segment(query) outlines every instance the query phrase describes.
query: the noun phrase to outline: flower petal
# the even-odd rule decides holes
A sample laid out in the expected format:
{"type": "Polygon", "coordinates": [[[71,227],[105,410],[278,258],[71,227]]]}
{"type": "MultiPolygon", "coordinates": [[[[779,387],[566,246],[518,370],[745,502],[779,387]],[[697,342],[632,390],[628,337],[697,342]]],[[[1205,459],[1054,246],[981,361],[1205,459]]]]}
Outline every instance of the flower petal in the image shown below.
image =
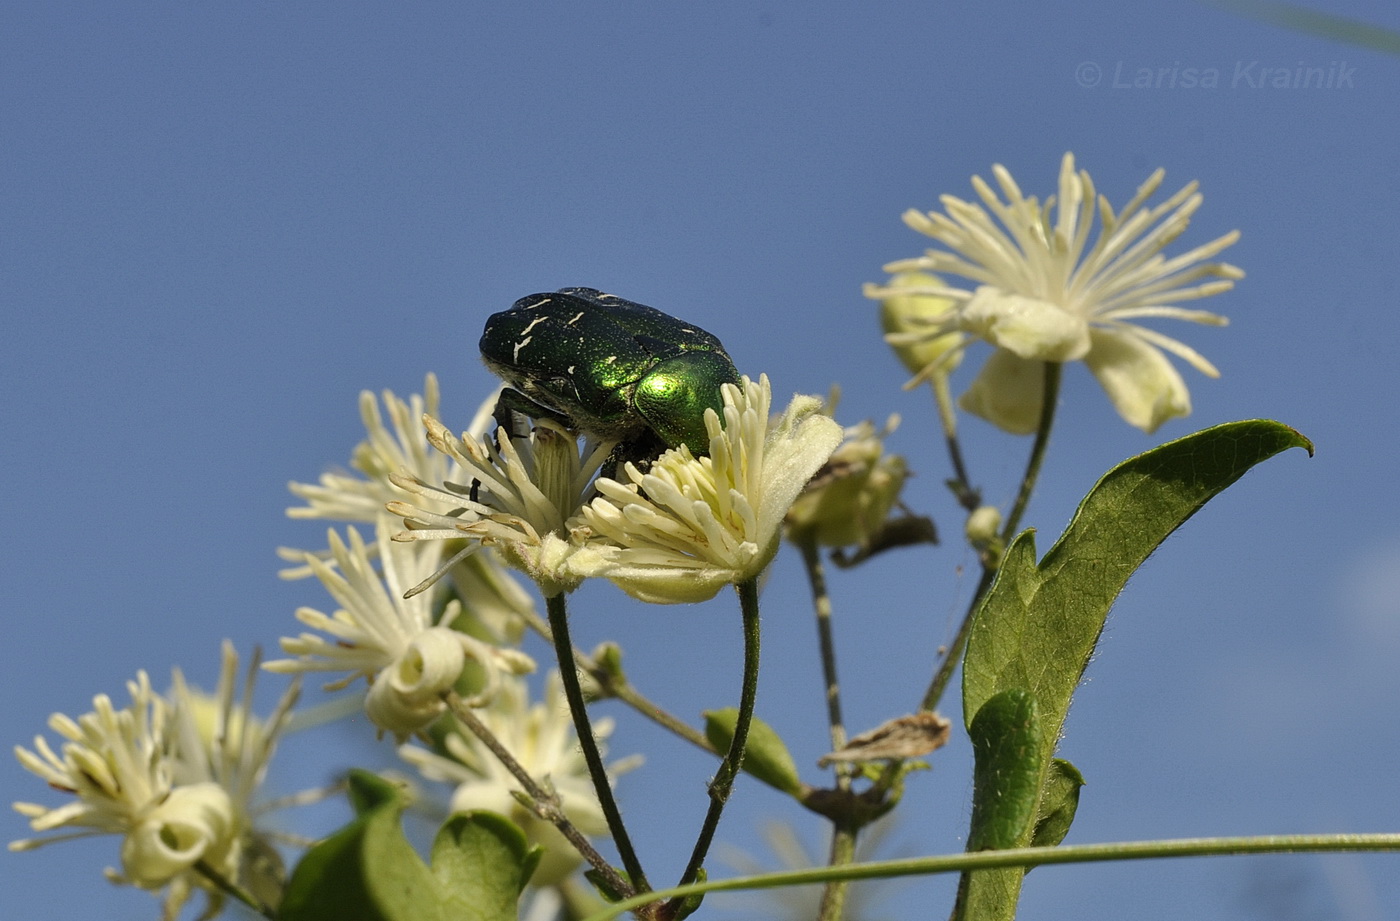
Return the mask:
{"type": "Polygon", "coordinates": [[[130,831],[123,842],[121,853],[123,869],[132,882],[145,888],[158,888],[206,857],[213,851],[229,847],[235,827],[232,803],[226,791],[216,783],[200,783],[177,788],[130,831]]]}
{"type": "Polygon", "coordinates": [[[1064,362],[1081,358],[1090,350],[1089,327],[1085,318],[1048,301],[984,285],[978,288],[961,313],[962,328],[997,346],[1009,350],[1022,358],[1064,362]]]}
{"type": "Polygon", "coordinates": [[[1191,411],[1189,391],[1177,370],[1160,351],[1130,332],[1096,329],[1091,332],[1093,346],[1085,361],[1124,420],[1148,433],[1155,431],[1162,423],[1172,418],[1188,415],[1191,411]]]}
{"type": "Polygon", "coordinates": [[[1012,434],[1029,434],[1035,431],[1039,423],[1044,396],[1044,362],[1020,357],[1005,349],[997,349],[984,365],[970,387],[958,400],[960,408],[979,416],[1012,434]]]}
{"type": "Polygon", "coordinates": [[[776,552],[778,538],[784,518],[798,496],[843,440],[844,430],[832,418],[822,413],[822,402],[813,397],[796,396],[776,428],[768,437],[764,453],[763,476],[763,493],[758,509],[758,534],[769,539],[768,546],[760,548],[765,554],[761,562],[755,561],[745,578],[753,577],[766,566],[776,552]]]}

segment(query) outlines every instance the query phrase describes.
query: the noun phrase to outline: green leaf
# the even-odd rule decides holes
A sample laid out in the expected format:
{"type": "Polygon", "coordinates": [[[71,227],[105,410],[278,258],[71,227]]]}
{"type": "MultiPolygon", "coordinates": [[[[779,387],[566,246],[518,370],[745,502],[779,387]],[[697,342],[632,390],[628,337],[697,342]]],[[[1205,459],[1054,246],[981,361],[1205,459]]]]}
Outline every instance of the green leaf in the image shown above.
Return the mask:
{"type": "Polygon", "coordinates": [[[517,918],[518,898],[543,855],[542,848],[530,845],[522,831],[510,820],[494,812],[477,811],[455,814],[447,819],[435,838],[431,855],[431,870],[444,894],[457,906],[453,918],[486,921],[517,918]]]}
{"type": "MultiPolygon", "coordinates": [[[[799,797],[806,791],[794,762],[784,742],[769,725],[754,716],[749,731],[742,769],[756,778],[792,796],[799,797]]],[[[703,712],[706,737],[719,752],[727,752],[731,743],[738,714],[736,707],[703,712]]]]}
{"type": "Polygon", "coordinates": [[[351,798],[360,814],[346,826],[309,850],[294,870],[278,914],[279,921],[506,921],[517,917],[517,898],[540,856],[540,850],[529,846],[520,830],[502,816],[484,812],[453,815],[448,819],[433,842],[431,870],[404,837],[400,820],[405,803],[394,787],[364,771],[351,774],[351,798]]]}
{"type": "Polygon", "coordinates": [[[1257,463],[1293,446],[1311,450],[1311,444],[1294,430],[1266,419],[1220,425],[1169,443],[1124,462],[1103,476],[1083,501],[1065,532],[1037,566],[1033,531],[1022,532],[1008,548],[995,581],[976,614],[966,652],[963,683],[965,716],[968,723],[986,701],[1004,689],[1023,688],[1034,696],[1045,724],[1046,763],[1059,731],[1073,691],[1082,676],[1111,605],[1134,570],[1183,522],[1257,463]]]}
{"type": "Polygon", "coordinates": [[[1067,834],[1077,810],[1080,790],[1085,783],[1082,775],[1073,764],[1066,760],[1054,758],[1041,792],[1038,816],[1031,840],[1031,846],[1057,846],[1067,834]]]}
{"type": "Polygon", "coordinates": [[[972,722],[970,733],[975,758],[973,808],[968,851],[1012,848],[1022,839],[1036,812],[1039,799],[1040,770],[1036,758],[1042,742],[1035,699],[1022,689],[1010,689],[999,693],[985,703],[972,722]]]}
{"type": "MultiPolygon", "coordinates": [[[[1266,419],[1220,425],[1159,447],[1120,464],[1102,478],[1083,501],[1066,530],[1038,564],[1033,531],[1022,532],[1006,550],[995,581],[975,615],[964,660],[963,683],[964,717],[969,729],[982,708],[997,695],[1014,689],[1028,692],[1038,708],[1040,732],[1036,761],[1041,803],[1045,803],[1052,776],[1052,758],[1075,689],[1081,679],[1112,604],[1134,570],[1183,522],[1257,463],[1294,446],[1312,450],[1311,442],[1292,429],[1266,419]]],[[[963,915],[977,920],[1013,917],[1019,882],[1003,904],[963,915]]],[[[1039,823],[1028,823],[1015,845],[1029,845],[1039,823]]],[[[1060,808],[1051,803],[1037,806],[1034,814],[1048,817],[1060,808]]]]}
{"type": "MultiPolygon", "coordinates": [[[[967,849],[971,851],[1012,848],[1026,837],[1036,815],[1041,780],[1038,753],[1043,742],[1035,699],[1022,689],[1008,689],[993,696],[980,708],[969,729],[974,752],[973,808],[967,849]]],[[[956,913],[969,918],[992,917],[1003,903],[1014,906],[1023,873],[1018,867],[965,874],[959,885],[956,913]]]]}
{"type": "Polygon", "coordinates": [[[404,787],[368,771],[353,768],[348,775],[347,797],[356,815],[362,815],[376,808],[389,804],[401,803],[405,792],[404,787]]]}

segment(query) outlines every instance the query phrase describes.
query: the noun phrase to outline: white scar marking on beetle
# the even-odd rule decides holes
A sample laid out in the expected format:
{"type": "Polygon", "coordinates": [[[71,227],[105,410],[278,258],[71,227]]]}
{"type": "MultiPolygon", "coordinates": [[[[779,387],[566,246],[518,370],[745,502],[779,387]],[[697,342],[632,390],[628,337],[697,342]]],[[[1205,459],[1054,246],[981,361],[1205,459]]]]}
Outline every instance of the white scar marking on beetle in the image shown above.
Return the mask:
{"type": "Polygon", "coordinates": [[[529,322],[531,323],[523,330],[523,334],[528,336],[531,330],[538,324],[546,321],[547,317],[541,316],[529,322]]]}
{"type": "Polygon", "coordinates": [[[567,325],[573,325],[585,315],[582,311],[578,313],[568,321],[567,320],[567,325]]]}
{"type": "Polygon", "coordinates": [[[518,357],[521,350],[531,341],[532,337],[527,335],[527,336],[516,344],[513,351],[513,361],[518,363],[518,357]]]}

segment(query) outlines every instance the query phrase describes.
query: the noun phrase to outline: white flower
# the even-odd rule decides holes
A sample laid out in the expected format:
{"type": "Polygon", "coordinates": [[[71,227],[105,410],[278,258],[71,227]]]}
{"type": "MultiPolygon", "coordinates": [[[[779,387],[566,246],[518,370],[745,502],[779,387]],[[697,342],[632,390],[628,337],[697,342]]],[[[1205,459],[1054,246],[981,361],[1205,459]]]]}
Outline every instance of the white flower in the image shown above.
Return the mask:
{"type": "MultiPolygon", "coordinates": [[[[252,695],[259,657],[250,665],[241,695],[236,694],[239,660],[232,643],[226,640],[221,646],[221,666],[216,692],[210,696],[188,686],[180,669],[174,669],[170,700],[172,708],[173,768],[179,789],[214,786],[222,790],[231,802],[234,822],[230,845],[219,857],[206,856],[203,860],[227,879],[238,883],[274,907],[284,884],[282,864],[267,835],[255,827],[254,797],[264,777],[279,737],[286,727],[299,694],[299,682],[293,682],[265,721],[252,712],[252,695]]],[[[166,905],[178,909],[187,894],[175,889],[166,905]]],[[[210,889],[211,910],[222,901],[222,892],[210,889]]]]}
{"type": "Polygon", "coordinates": [[[418,504],[391,502],[388,510],[403,517],[408,530],[395,535],[395,540],[415,542],[468,539],[468,544],[447,565],[486,546],[497,548],[506,562],[529,575],[549,597],[574,589],[581,579],[567,565],[574,548],[569,520],[592,492],[592,480],[615,443],[587,440],[580,451],[577,439],[548,420],[537,420],[529,436],[512,438],[502,426],[491,439],[468,432],[458,438],[432,417],[423,418],[430,442],[461,467],[461,480],[427,481],[417,476],[392,476],[393,484],[418,496],[418,504]]]}
{"type": "MultiPolygon", "coordinates": [[[[376,523],[388,503],[403,499],[405,493],[391,483],[391,475],[414,477],[429,483],[462,481],[461,468],[454,460],[428,443],[421,421],[425,413],[435,415],[441,410],[437,377],[431,373],[426,376],[423,396],[413,394],[406,402],[387,389],[381,395],[383,410],[371,391],[360,393],[359,407],[368,437],[354,449],[349,466],[358,473],[334,472],[321,475],[319,484],[289,483],[289,489],[308,504],[287,509],[288,517],[376,523]]],[[[449,573],[471,621],[480,627],[480,634],[500,644],[517,644],[523,632],[523,615],[534,612],[529,594],[503,568],[494,551],[457,558],[449,573]]],[[[496,388],[479,406],[468,429],[477,438],[489,429],[500,388],[496,388]]],[[[278,555],[297,564],[280,572],[283,578],[294,579],[313,575],[304,550],[283,547],[278,555]]],[[[429,510],[439,513],[452,512],[457,502],[439,503],[425,498],[429,510]]],[[[459,547],[441,542],[438,547],[451,557],[459,547]]]]}
{"type": "MultiPolygon", "coordinates": [[[[475,713],[532,778],[553,788],[569,821],[586,835],[601,835],[607,831],[606,819],[598,802],[577,738],[558,672],[549,673],[543,701],[530,705],[526,683],[520,679],[505,680],[494,700],[475,713]]],[[[512,792],[521,789],[513,776],[477,737],[461,731],[444,736],[445,757],[415,746],[402,746],[399,753],[429,779],[457,785],[450,803],[452,811],[489,810],[509,817],[523,829],[531,842],[545,846],[546,854],[530,883],[543,887],[563,879],[581,863],[581,857],[552,824],[539,818],[515,799],[512,792]]],[[[612,733],[613,720],[604,718],[593,723],[594,733],[600,744],[612,733]]],[[[640,763],[635,757],[608,767],[614,777],[640,763]]]]}
{"type": "Polygon", "coordinates": [[[28,818],[33,830],[76,829],[65,834],[11,842],[10,850],[26,850],[59,841],[99,834],[123,835],[121,850],[123,873],[108,870],[110,880],[158,890],[190,871],[201,861],[219,862],[237,843],[236,809],[227,791],[213,782],[179,783],[169,703],[154,693],[144,671],[128,685],[132,705],[119,711],[105,694],[93,698],[94,710],[76,720],[57,713],[49,719],[50,728],[67,740],[57,754],[42,737],[36,737],[33,752],[16,745],[15,754],[22,765],[57,790],[74,795],[68,804],[51,809],[35,803],[17,802],[13,807],[28,818]]]}
{"type": "Polygon", "coordinates": [[[432,611],[433,595],[424,593],[404,598],[405,590],[429,575],[438,555],[415,544],[394,543],[389,537],[390,519],[383,517],[376,528],[376,552],[383,568],[382,578],[372,565],[371,553],[356,529],[347,529],[349,544],[330,532],[330,562],[307,555],[307,563],[341,607],[331,616],[307,607],[297,610],[298,620],[328,636],[307,633],[280,640],[283,651],[299,658],[269,662],[263,667],[276,672],[343,671],[348,675],[327,687],[342,688],[361,675],[371,682],[365,710],[377,727],[392,732],[400,740],[432,723],[447,708],[442,695],[454,686],[468,658],[484,666],[485,688],[468,703],[481,703],[493,693],[502,672],[515,673],[532,670],[535,664],[522,652],[492,646],[447,627],[460,613],[460,602],[451,600],[435,622],[432,611]]]}
{"type": "Polygon", "coordinates": [[[891,293],[881,299],[881,326],[898,358],[915,377],[910,386],[926,378],[950,374],[960,363],[966,335],[956,331],[939,336],[927,336],[929,328],[946,326],[955,315],[955,303],[947,297],[920,294],[915,292],[932,287],[942,287],[942,281],[936,276],[921,272],[902,272],[891,278],[887,287],[891,293]]]}
{"type": "Polygon", "coordinates": [[[595,485],[601,495],[582,510],[581,518],[593,535],[571,561],[572,568],[586,576],[604,576],[641,601],[664,603],[699,601],[714,596],[723,585],[755,578],[775,555],[784,517],[800,492],[841,441],[842,428],[821,412],[821,400],[798,395],[780,418],[770,421],[771,389],[766,375],[756,383],[745,377],[741,386],[722,385],[724,424],[713,410],[705,410],[710,456],[695,459],[686,447],[668,450],[644,474],[628,463],[626,484],[601,477],[595,485]]]}
{"type": "Polygon", "coordinates": [[[932,271],[962,276],[977,284],[971,291],[937,284],[866,286],[866,295],[875,298],[918,294],[951,298],[958,306],[950,318],[931,320],[922,332],[895,333],[888,337],[896,344],[936,338],[960,330],[990,342],[998,348],[960,404],[1013,433],[1034,431],[1042,398],[1040,363],[1084,360],[1125,420],[1149,433],[1167,420],[1190,413],[1189,393],[1180,375],[1162,352],[1170,352],[1211,378],[1219,372],[1191,347],[1137,323],[1141,319],[1168,318],[1209,325],[1226,325],[1224,316],[1174,305],[1227,291],[1244,273],[1228,263],[1205,263],[1238,240],[1238,230],[1168,260],[1160,252],[1180,235],[1203,200],[1194,181],[1155,207],[1143,207],[1160,185],[1165,172],[1157,170],[1118,214],[1095,190],[1087,171],[1075,171],[1073,155],[1064,155],[1057,194],[1044,201],[1024,196],[1008,171],[998,164],[992,168],[1005,201],[978,176],[972,182],[984,206],[943,195],[945,213],[908,211],[904,222],[949,247],[885,266],[887,272],[932,271]],[[1096,208],[1103,225],[1090,245],[1096,208]]]}
{"type": "MultiPolygon", "coordinates": [[[[372,391],[361,391],[359,405],[367,436],[354,450],[349,464],[359,475],[343,472],[322,473],[318,484],[288,483],[290,491],[306,501],[305,506],[287,508],[288,517],[374,523],[387,503],[404,497],[390,482],[390,476],[405,470],[429,482],[458,479],[459,469],[448,456],[428,446],[420,421],[425,413],[437,416],[440,411],[440,392],[435,374],[426,375],[423,395],[412,394],[406,402],[387,389],[382,394],[383,412],[372,391]],[[387,413],[390,425],[384,424],[387,413]]],[[[469,430],[477,435],[484,434],[491,422],[491,412],[499,390],[480,405],[469,430]]]]}

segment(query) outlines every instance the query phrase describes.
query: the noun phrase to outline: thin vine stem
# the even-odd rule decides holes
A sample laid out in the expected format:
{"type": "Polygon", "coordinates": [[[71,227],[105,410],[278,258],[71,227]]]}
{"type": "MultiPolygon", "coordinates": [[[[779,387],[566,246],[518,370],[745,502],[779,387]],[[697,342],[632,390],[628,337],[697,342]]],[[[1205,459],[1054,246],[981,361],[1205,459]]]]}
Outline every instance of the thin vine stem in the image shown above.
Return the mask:
{"type": "MultiPolygon", "coordinates": [[[[831,879],[826,882],[819,907],[818,921],[840,921],[843,915],[851,883],[850,879],[831,879]]],[[[833,833],[828,862],[829,867],[843,867],[851,865],[854,861],[859,830],[836,825],[833,829],[833,833]]]]}
{"type": "MultiPolygon", "coordinates": [[[[1036,485],[1055,419],[1062,368],[1060,363],[1044,362],[1043,398],[1035,437],[1016,499],[1001,532],[1003,546],[1013,537],[1036,485]]],[[[984,554],[982,558],[982,573],[953,639],[947,647],[920,703],[920,710],[931,712],[935,710],[960,662],[977,609],[994,580],[999,560],[984,554]]],[[[877,789],[888,789],[899,775],[899,762],[891,762],[876,782],[877,789]]]]}
{"type": "MultiPolygon", "coordinates": [[[[819,643],[824,692],[832,747],[834,751],[844,748],[847,740],[843,719],[836,663],[836,656],[832,625],[832,609],[823,566],[817,544],[809,535],[804,535],[796,541],[800,549],[812,593],[819,643]]],[[[849,770],[839,761],[836,768],[838,786],[843,790],[849,787],[849,770]]]]}
{"type": "Polygon", "coordinates": [[[661,898],[675,899],[709,892],[774,888],[826,882],[832,879],[857,880],[952,873],[974,870],[1143,859],[1215,856],[1236,856],[1278,853],[1352,852],[1400,852],[1400,833],[1358,834],[1288,835],[1174,839],[981,851],[769,873],[687,885],[650,893],[615,903],[583,921],[610,921],[627,911],[661,898]]]}
{"type": "MultiPolygon", "coordinates": [[[[847,739],[842,713],[832,622],[832,607],[818,545],[811,535],[801,535],[796,541],[801,551],[811,590],[818,635],[824,687],[832,749],[838,751],[845,747],[847,739]]],[[[853,862],[859,829],[845,823],[834,822],[828,862],[831,867],[845,865],[853,862]]],[[[843,914],[849,883],[843,880],[832,880],[824,887],[817,921],[839,921],[843,914]]],[[[835,768],[837,790],[850,790],[850,767],[839,761],[835,768]]]]}
{"type": "Polygon", "coordinates": [[[1021,520],[1036,485],[1055,417],[1063,365],[1058,362],[1044,362],[1043,395],[1040,417],[1028,465],[1014,504],[1005,521],[1001,535],[1004,543],[1008,543],[1016,534],[1021,520]]]}
{"type": "Polygon", "coordinates": [[[945,439],[945,443],[954,473],[953,487],[958,502],[968,512],[974,511],[980,503],[980,495],[972,485],[962,453],[957,431],[956,416],[946,374],[932,376],[930,381],[945,439]]]}
{"type": "Polygon", "coordinates": [[[624,824],[588,717],[570,636],[565,595],[561,593],[546,599],[549,621],[562,681],[577,734],[593,784],[621,861],[636,890],[646,893],[650,887],[624,824]]]}
{"type": "Polygon", "coordinates": [[[722,813],[742,764],[755,707],[759,668],[760,632],[757,577],[737,584],[743,623],[744,657],[741,696],[734,732],[729,749],[709,787],[710,804],[688,864],[681,878],[682,887],[696,879],[704,862],[722,813]]]}

